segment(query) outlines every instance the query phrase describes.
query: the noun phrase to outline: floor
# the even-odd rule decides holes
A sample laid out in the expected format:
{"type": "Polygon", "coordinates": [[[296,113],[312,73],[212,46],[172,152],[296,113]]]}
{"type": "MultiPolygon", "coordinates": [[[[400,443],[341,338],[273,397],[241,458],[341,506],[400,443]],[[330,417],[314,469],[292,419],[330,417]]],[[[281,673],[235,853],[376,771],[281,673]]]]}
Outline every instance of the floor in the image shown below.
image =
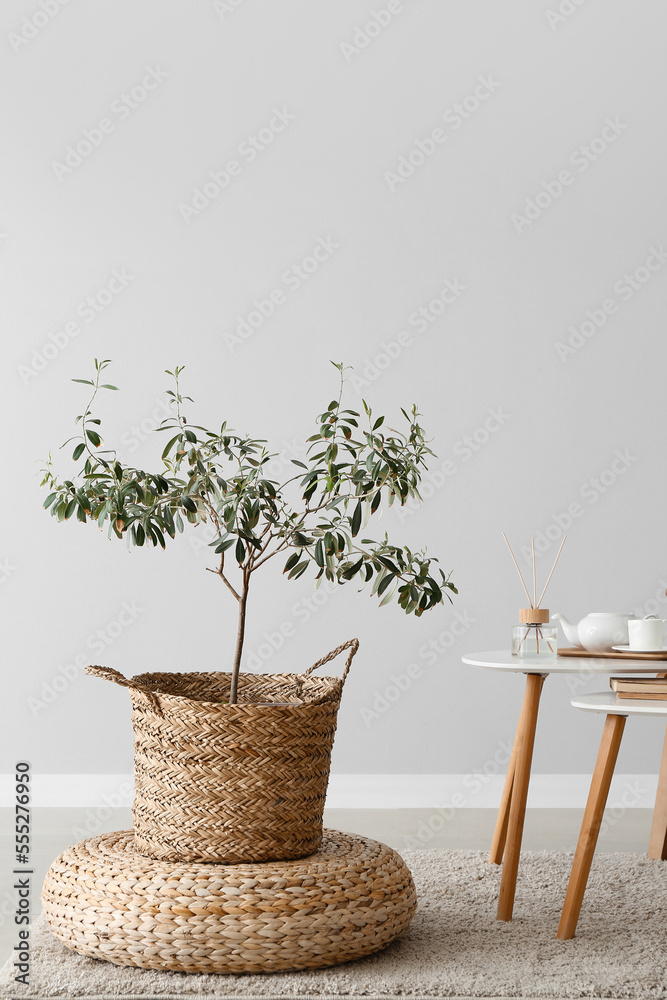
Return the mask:
{"type": "MultiPolygon", "coordinates": [[[[432,809],[364,810],[360,809],[338,810],[325,810],[325,825],[381,840],[399,851],[443,848],[448,849],[488,850],[495,821],[495,811],[491,809],[436,810],[432,809]]],[[[130,809],[32,808],[32,857],[33,915],[39,912],[39,889],[51,861],[68,846],[88,836],[132,826],[130,809]]],[[[523,844],[526,850],[573,851],[576,844],[582,813],[576,809],[528,809],[523,844]]],[[[646,853],[652,814],[650,809],[627,809],[618,815],[608,813],[601,832],[598,850],[602,852],[646,853]]],[[[13,840],[10,834],[13,812],[4,807],[0,812],[0,856],[5,861],[0,876],[0,965],[16,942],[17,929],[14,924],[16,892],[13,888],[13,840]]]]}

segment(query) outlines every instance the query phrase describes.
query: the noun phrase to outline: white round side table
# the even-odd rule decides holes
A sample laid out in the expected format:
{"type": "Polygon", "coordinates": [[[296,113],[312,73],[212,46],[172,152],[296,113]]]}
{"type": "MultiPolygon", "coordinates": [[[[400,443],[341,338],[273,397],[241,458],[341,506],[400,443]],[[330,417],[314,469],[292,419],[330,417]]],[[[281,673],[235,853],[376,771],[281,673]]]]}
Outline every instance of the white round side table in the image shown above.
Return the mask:
{"type": "MultiPolygon", "coordinates": [[[[572,868],[558,931],[558,939],[568,939],[574,937],[619,750],[627,716],[661,716],[667,719],[667,701],[659,700],[618,699],[612,691],[581,696],[571,701],[571,706],[586,711],[606,714],[602,738],[572,868]]],[[[648,852],[649,857],[656,860],[667,860],[667,736],[662,756],[648,852]]]]}
{"type": "Polygon", "coordinates": [[[559,656],[552,662],[513,656],[510,650],[498,650],[489,652],[471,653],[461,658],[465,664],[512,673],[526,674],[526,687],[488,861],[495,864],[504,863],[497,912],[497,920],[508,921],[512,918],[535,736],[540,698],[544,681],[549,674],[575,674],[585,670],[587,676],[598,673],[605,676],[614,674],[637,673],[657,674],[667,672],[667,660],[640,658],[618,658],[587,656],[559,656]]]}

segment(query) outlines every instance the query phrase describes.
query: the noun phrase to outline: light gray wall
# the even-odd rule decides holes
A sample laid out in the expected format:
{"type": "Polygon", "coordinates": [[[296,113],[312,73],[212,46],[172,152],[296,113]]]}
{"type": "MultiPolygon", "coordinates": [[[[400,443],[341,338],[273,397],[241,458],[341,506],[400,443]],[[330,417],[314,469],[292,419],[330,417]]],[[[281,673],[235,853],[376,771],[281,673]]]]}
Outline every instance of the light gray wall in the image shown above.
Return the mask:
{"type": "MultiPolygon", "coordinates": [[[[537,565],[544,580],[568,518],[573,520],[547,605],[576,617],[594,609],[665,611],[664,309],[665,295],[665,6],[659,2],[534,2],[303,0],[76,2],[5,0],[1,11],[4,162],[0,250],[3,272],[5,441],[2,546],[5,725],[1,771],[25,755],[39,772],[124,772],[132,767],[127,693],[82,675],[75,662],[101,662],[125,671],[229,668],[235,626],[232,606],[192,534],[164,552],[132,551],[77,523],[58,525],[39,509],[38,469],[51,449],[62,472],[71,466],[61,445],[86,394],[68,379],[88,376],[94,356],[114,359],[112,381],[123,388],[99,404],[108,441],[121,439],[124,459],[150,465],[163,440],[147,433],[160,414],[167,367],[186,364],[185,385],[205,424],[225,418],[242,431],[269,436],[276,450],[304,439],[336,388],[329,359],[345,359],[368,383],[362,391],[380,413],[417,401],[440,458],[422,511],[385,512],[383,524],[397,542],[426,543],[461,589],[455,604],[415,620],[345,588],[311,611],[312,581],[286,584],[275,564],[256,585],[249,623],[249,653],[287,622],[295,631],[265,669],[301,669],[350,635],[362,640],[341,713],[334,768],[342,772],[465,772],[480,767],[513,732],[521,691],[521,680],[461,667],[462,653],[505,646],[523,597],[500,534],[503,528],[518,549],[533,535],[547,540],[537,565]],[[230,352],[224,336],[276,287],[286,299],[252,336],[230,352]],[[178,208],[232,158],[241,170],[198,216],[178,208]],[[298,290],[283,276],[323,239],[337,246],[298,290]],[[97,147],[72,170],[58,168],[66,153],[105,117],[111,122],[97,147]],[[133,277],[91,322],[84,301],[106,286],[115,269],[133,277]],[[276,107],[288,124],[251,163],[239,145],[275,120],[276,107]],[[412,316],[440,293],[448,280],[460,292],[422,332],[412,316]],[[436,128],[439,142],[409,176],[396,180],[398,163],[436,128]],[[419,675],[393,704],[381,699],[411,663],[419,675]],[[130,109],[121,96],[140,84],[149,67],[155,71],[145,101],[130,109]],[[429,664],[423,646],[443,633],[441,654],[429,664]],[[542,191],[533,221],[519,218],[542,191]],[[106,646],[97,630],[120,633],[106,646]]],[[[546,689],[535,769],[546,772],[584,772],[592,767],[601,721],[569,710],[570,693],[601,683],[555,678],[546,689]]],[[[647,721],[630,727],[619,769],[630,773],[656,771],[662,728],[647,721]]],[[[349,383],[348,404],[358,406],[361,394],[349,383]]]]}

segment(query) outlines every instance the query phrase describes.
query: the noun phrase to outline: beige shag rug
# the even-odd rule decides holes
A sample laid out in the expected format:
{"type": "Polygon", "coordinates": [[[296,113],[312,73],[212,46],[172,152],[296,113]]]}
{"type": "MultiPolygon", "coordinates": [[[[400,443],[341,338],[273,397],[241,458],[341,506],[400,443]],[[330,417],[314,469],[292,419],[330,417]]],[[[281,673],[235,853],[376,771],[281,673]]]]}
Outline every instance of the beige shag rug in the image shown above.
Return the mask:
{"type": "Polygon", "coordinates": [[[260,975],[195,975],[134,969],[79,956],[65,948],[52,936],[42,919],[34,925],[31,982],[29,989],[14,983],[9,963],[0,971],[0,997],[44,1000],[56,998],[188,1000],[194,995],[217,998],[271,998],[297,1000],[326,997],[347,998],[507,998],[667,998],[667,863],[629,854],[598,855],[595,859],[576,938],[566,943],[555,938],[572,858],[562,853],[523,854],[513,922],[501,924],[494,919],[501,871],[478,852],[419,851],[403,855],[413,873],[420,901],[409,932],[377,955],[326,970],[260,975]]]}

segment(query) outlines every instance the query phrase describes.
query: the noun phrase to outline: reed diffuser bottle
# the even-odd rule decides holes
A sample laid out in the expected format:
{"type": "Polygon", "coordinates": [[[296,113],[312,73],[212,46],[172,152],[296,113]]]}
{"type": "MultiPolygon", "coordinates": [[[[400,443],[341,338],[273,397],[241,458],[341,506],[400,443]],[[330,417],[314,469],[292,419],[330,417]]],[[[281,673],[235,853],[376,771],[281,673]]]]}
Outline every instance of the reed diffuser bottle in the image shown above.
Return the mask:
{"type": "Polygon", "coordinates": [[[560,555],[566,536],[564,536],[543,590],[538,600],[536,586],[536,570],[534,542],[531,538],[533,586],[533,597],[531,598],[505,532],[502,533],[517,571],[530,607],[519,609],[519,624],[512,627],[512,655],[518,658],[525,658],[531,661],[555,661],[557,656],[557,625],[549,625],[549,610],[540,606],[560,555]]]}
{"type": "Polygon", "coordinates": [[[519,618],[520,624],[512,627],[512,655],[519,657],[539,658],[541,660],[555,660],[557,653],[557,626],[549,624],[549,609],[531,607],[519,609],[519,618]]]}

